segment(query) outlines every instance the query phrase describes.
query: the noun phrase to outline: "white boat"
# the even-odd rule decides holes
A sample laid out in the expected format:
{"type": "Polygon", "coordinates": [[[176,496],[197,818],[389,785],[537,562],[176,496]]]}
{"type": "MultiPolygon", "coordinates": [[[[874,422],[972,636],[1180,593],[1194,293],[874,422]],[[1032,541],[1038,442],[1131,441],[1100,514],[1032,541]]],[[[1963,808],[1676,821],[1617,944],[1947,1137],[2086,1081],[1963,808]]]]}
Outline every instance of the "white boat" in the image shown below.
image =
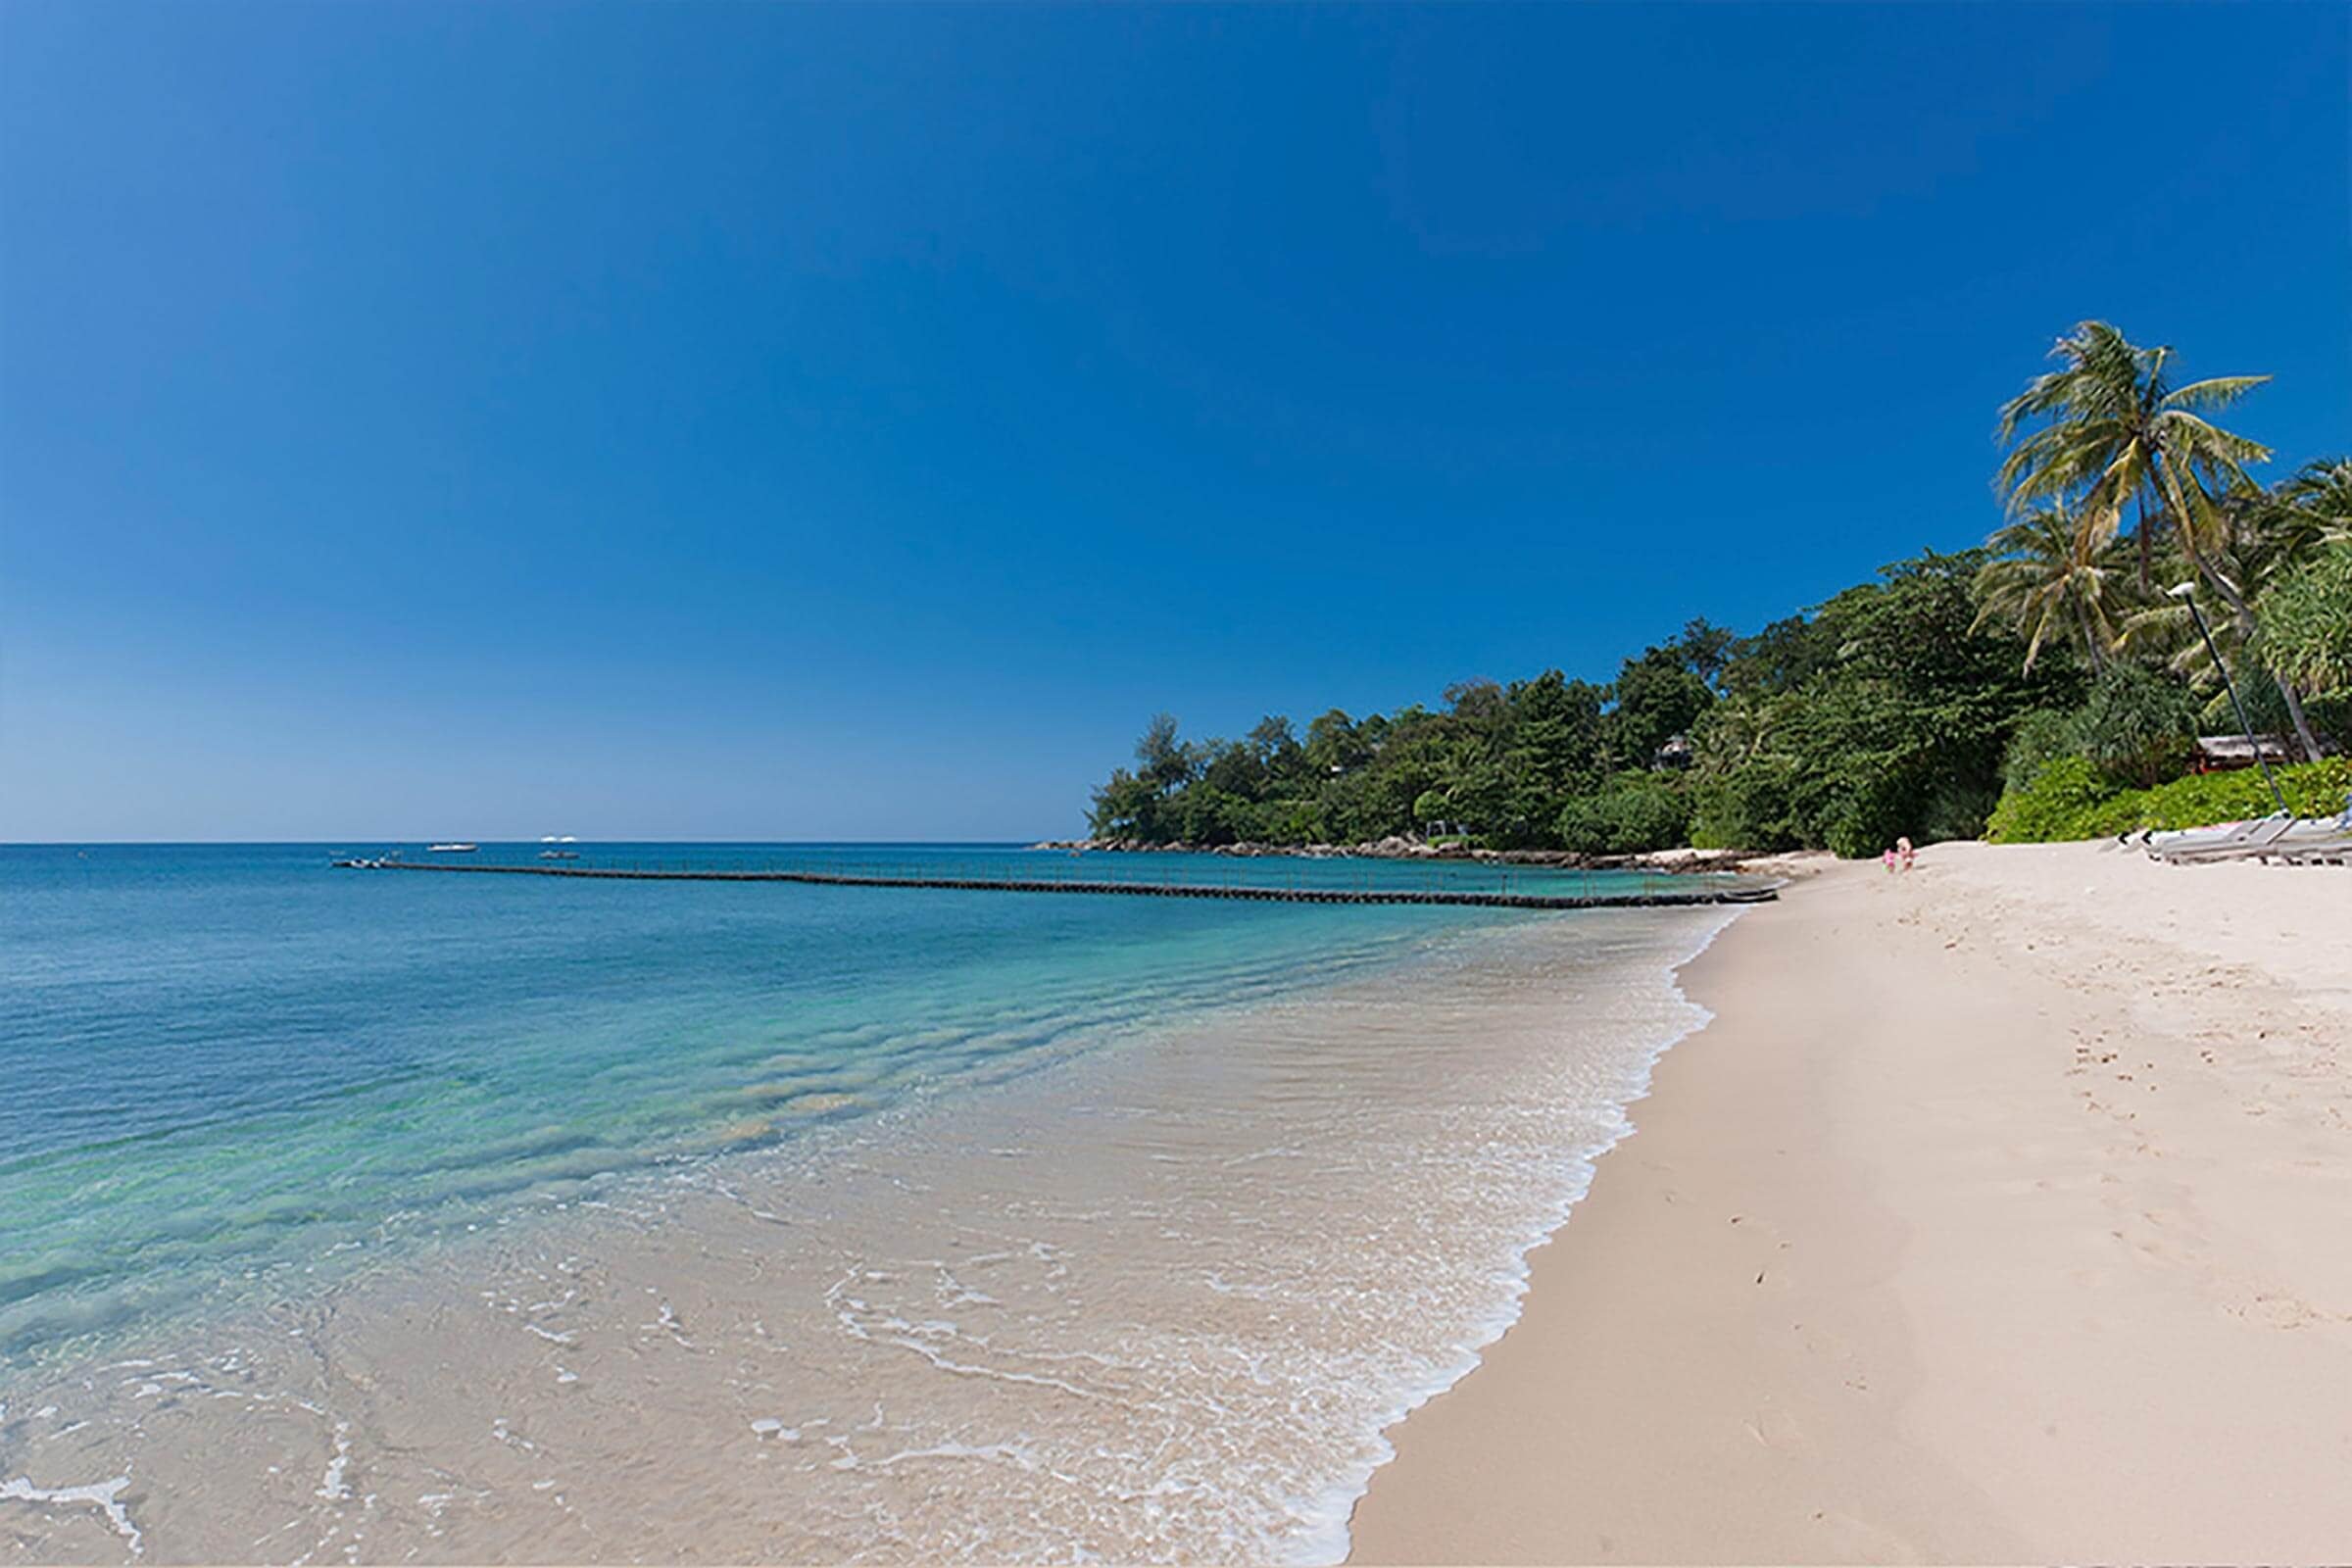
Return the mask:
{"type": "Polygon", "coordinates": [[[434,843],[428,846],[428,853],[474,853],[479,847],[472,843],[434,843]]]}

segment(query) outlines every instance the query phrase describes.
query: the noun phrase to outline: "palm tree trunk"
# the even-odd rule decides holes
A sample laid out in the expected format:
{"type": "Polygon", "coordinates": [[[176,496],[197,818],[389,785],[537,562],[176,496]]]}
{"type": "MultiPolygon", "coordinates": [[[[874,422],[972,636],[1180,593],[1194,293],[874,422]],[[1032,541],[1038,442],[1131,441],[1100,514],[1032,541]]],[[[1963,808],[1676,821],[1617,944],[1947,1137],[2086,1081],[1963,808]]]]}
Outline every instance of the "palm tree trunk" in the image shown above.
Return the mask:
{"type": "MultiPolygon", "coordinates": [[[[2258,620],[2250,603],[2225,575],[2191,552],[2191,561],[2231,610],[2242,638],[2250,639],[2258,626],[2258,620]]],[[[2271,670],[2272,677],[2282,699],[2306,761],[2322,760],[2322,752],[2294,683],[2271,670]]]]}
{"type": "MultiPolygon", "coordinates": [[[[2245,594],[2198,551],[2185,519],[2174,514],[2175,534],[2193,568],[2209,583],[2230,608],[2243,638],[2250,639],[2258,626],[2257,616],[2245,594]]],[[[2294,683],[2272,671],[2273,679],[2282,698],[2306,760],[2317,762],[2323,758],[2294,683]]],[[[2169,515],[2174,511],[2168,499],[2166,507],[2169,515]]]]}
{"type": "Polygon", "coordinates": [[[2323,760],[2320,745],[2306,715],[2296,684],[2285,677],[2273,672],[2273,677],[2287,709],[2306,760],[2316,762],[2323,760]]]}
{"type": "Polygon", "coordinates": [[[2082,639],[2094,677],[2104,673],[2105,661],[2091,621],[2083,604],[2078,597],[2073,604],[2080,633],[2082,639]]]}
{"type": "Polygon", "coordinates": [[[2234,583],[2213,564],[2207,561],[2182,534],[2184,553],[2197,574],[2205,579],[2229,608],[2242,632],[2250,635],[2256,627],[2256,617],[2250,602],[2234,583]]]}

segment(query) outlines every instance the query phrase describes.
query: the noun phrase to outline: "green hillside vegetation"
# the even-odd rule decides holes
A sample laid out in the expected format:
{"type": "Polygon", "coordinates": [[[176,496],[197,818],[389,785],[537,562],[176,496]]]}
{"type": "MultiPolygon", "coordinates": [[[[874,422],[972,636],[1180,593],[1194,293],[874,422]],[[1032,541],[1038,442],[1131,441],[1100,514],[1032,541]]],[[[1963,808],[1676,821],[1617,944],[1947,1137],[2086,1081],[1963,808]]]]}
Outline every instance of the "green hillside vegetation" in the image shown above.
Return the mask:
{"type": "Polygon", "coordinates": [[[2258,814],[2264,787],[2255,773],[2184,778],[2196,734],[2235,730],[2231,708],[2185,604],[2165,590],[2189,581],[2257,727],[2285,736],[2307,766],[2286,770],[2307,809],[2340,808],[2345,767],[2320,759],[2352,739],[2352,459],[2316,464],[2268,488],[2246,472],[2270,452],[2211,419],[2267,378],[2236,376],[2176,385],[2170,349],[2139,349],[2105,323],[2085,322],[2056,345],[2053,368],[1999,412],[2005,455],[1995,481],[2008,517],[1981,550],[1907,559],[1816,606],[1743,636],[1700,619],[1629,660],[1605,686],[1551,671],[1506,684],[1468,679],[1444,693],[1444,705],[1356,717],[1335,708],[1297,732],[1288,717],[1268,716],[1241,740],[1187,740],[1163,713],[1095,796],[1089,821],[1097,838],[1170,846],[1354,844],[1397,835],[1457,836],[1478,847],[1626,854],[1677,846],[1875,854],[1895,839],[2077,837],[2258,814]]]}

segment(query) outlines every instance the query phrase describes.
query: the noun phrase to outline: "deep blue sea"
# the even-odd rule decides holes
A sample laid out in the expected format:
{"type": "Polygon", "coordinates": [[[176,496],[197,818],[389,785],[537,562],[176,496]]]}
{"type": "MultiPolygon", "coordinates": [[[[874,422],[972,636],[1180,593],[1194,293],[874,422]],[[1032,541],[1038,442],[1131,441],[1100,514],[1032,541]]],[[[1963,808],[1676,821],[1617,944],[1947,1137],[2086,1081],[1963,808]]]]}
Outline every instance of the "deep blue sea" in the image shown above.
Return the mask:
{"type": "MultiPolygon", "coordinates": [[[[329,869],[330,858],[393,847],[355,845],[4,847],[0,858],[0,1357],[21,1362],[351,1250],[374,1251],[653,1164],[793,1138],[805,1129],[1019,1073],[1198,1008],[1277,995],[1385,963],[1438,935],[1511,912],[811,886],[399,874],[329,869]]],[[[814,864],[991,874],[1079,874],[1068,856],[1004,847],[709,846],[569,846],[585,864],[814,864]]],[[[1147,879],[1493,886],[1499,873],[1464,866],[1096,855],[1082,873],[1147,879]]],[[[483,846],[471,859],[536,861],[540,845],[483,846]]]]}

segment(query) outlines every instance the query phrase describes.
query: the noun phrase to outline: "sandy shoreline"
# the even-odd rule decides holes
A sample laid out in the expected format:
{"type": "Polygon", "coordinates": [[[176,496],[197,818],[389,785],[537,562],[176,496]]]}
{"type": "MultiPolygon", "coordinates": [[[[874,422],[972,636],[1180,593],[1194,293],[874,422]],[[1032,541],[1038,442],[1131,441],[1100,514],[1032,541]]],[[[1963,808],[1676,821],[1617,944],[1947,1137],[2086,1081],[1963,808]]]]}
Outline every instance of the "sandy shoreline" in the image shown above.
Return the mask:
{"type": "Polygon", "coordinates": [[[1957,844],[1929,851],[1911,878],[1838,865],[1738,922],[1683,978],[1718,1020],[1672,1051],[1559,1244],[1537,1253],[1525,1315],[1468,1378],[1392,1431],[1398,1457],[1377,1474],[1352,1522],[1357,1562],[2340,1559],[2352,1530],[2352,879],[2322,870],[2160,867],[2110,845],[1999,850],[1957,844]]]}

